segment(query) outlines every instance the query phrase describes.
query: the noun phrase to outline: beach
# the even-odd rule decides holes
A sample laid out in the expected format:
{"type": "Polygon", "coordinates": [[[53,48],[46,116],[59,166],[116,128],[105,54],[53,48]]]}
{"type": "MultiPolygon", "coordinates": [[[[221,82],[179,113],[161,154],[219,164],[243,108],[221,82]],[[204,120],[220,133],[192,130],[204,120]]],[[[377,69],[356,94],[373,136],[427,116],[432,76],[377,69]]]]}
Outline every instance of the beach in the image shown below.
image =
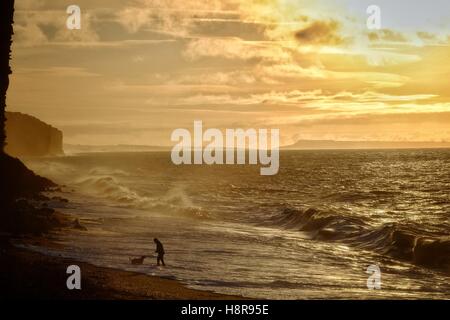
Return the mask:
{"type": "Polygon", "coordinates": [[[39,174],[53,180],[62,189],[46,193],[46,207],[69,216],[71,221],[78,219],[82,227],[54,232],[56,247],[29,243],[24,247],[46,255],[82,261],[93,265],[179,281],[189,288],[209,292],[260,299],[431,299],[448,298],[448,262],[450,243],[448,236],[448,189],[450,185],[446,171],[450,155],[447,150],[415,150],[391,151],[286,151],[279,153],[283,165],[279,174],[267,180],[258,174],[258,167],[244,166],[179,167],[171,165],[169,153],[98,153],[29,160],[25,164],[39,174]],[[368,268],[380,268],[382,276],[381,290],[369,290],[367,286],[368,268]],[[156,268],[154,237],[164,243],[166,268],[156,268]],[[128,259],[150,255],[143,265],[132,265],[128,259]]]}
{"type": "Polygon", "coordinates": [[[448,232],[448,179],[446,174],[450,153],[446,150],[405,150],[401,151],[326,151],[281,152],[282,168],[280,174],[268,181],[259,175],[256,167],[174,167],[167,161],[168,153],[120,153],[86,154],[28,160],[26,165],[42,176],[48,177],[59,185],[25,201],[19,201],[14,216],[25,233],[19,233],[13,228],[10,234],[31,234],[40,233],[40,237],[11,237],[13,246],[3,241],[0,265],[3,293],[8,298],[81,299],[237,299],[241,297],[268,299],[448,299],[449,285],[448,261],[450,244],[448,232]],[[82,290],[66,290],[67,268],[70,264],[81,267],[82,290]],[[156,267],[154,238],[159,238],[164,245],[166,267],[156,267]],[[378,270],[382,276],[380,289],[371,291],[367,284],[370,270],[378,270]],[[130,259],[147,256],[143,264],[131,264],[130,259]],[[411,168],[422,175],[409,174],[411,168]]]}
{"type": "MultiPolygon", "coordinates": [[[[0,249],[0,281],[2,288],[0,295],[0,299],[25,299],[92,300],[157,300],[161,299],[168,300],[188,299],[199,300],[229,300],[244,299],[240,297],[190,289],[186,287],[179,281],[132,272],[109,268],[99,267],[71,259],[49,256],[11,245],[8,239],[2,235],[0,249]],[[67,275],[66,268],[70,265],[77,265],[81,268],[82,284],[81,290],[68,290],[66,286],[67,275]]],[[[27,242],[37,242],[41,245],[46,244],[52,246],[46,238],[28,238],[27,242]]]]}

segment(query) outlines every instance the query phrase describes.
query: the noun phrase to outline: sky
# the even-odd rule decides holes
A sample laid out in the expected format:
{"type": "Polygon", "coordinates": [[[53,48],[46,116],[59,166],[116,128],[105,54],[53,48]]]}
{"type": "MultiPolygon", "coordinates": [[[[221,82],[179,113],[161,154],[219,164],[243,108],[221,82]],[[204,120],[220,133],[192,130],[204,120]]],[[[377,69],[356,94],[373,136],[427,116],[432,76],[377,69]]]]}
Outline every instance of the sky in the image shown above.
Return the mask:
{"type": "Polygon", "coordinates": [[[202,120],[205,128],[280,128],[281,145],[291,144],[300,139],[419,141],[450,141],[450,0],[423,1],[415,0],[316,0],[137,0],[131,1],[109,0],[23,0],[16,2],[12,64],[13,72],[7,98],[7,110],[28,113],[63,130],[65,143],[96,145],[122,144],[147,145],[171,145],[170,134],[176,128],[192,128],[194,120],[202,120]],[[81,8],[81,30],[68,30],[66,8],[73,3],[81,8]],[[371,30],[367,27],[368,5],[377,5],[381,11],[381,30],[371,30]]]}

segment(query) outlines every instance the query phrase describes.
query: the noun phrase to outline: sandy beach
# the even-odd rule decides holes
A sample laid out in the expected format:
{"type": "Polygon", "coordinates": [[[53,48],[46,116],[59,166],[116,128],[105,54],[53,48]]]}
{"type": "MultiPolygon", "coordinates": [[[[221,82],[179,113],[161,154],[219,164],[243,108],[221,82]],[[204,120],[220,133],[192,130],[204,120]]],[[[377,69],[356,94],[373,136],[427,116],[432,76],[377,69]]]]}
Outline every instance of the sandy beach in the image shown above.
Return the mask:
{"type": "Polygon", "coordinates": [[[5,237],[1,237],[0,253],[0,281],[2,288],[0,295],[0,299],[35,299],[90,300],[94,299],[107,300],[121,299],[126,300],[191,299],[200,300],[218,300],[243,299],[243,297],[218,294],[210,292],[190,289],[178,281],[113,269],[99,267],[89,264],[64,258],[52,257],[13,246],[5,237]],[[68,290],[66,286],[66,267],[73,264],[78,265],[82,271],[82,290],[68,290]]]}

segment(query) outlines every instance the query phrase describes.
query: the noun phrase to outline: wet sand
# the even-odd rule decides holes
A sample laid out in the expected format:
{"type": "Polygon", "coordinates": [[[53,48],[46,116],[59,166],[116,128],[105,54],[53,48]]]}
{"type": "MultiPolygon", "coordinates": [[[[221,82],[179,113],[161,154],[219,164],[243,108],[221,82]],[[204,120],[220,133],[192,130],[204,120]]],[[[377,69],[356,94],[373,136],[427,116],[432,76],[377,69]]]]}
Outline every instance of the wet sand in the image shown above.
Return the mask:
{"type": "Polygon", "coordinates": [[[190,299],[219,300],[242,299],[244,297],[219,294],[187,288],[178,281],[132,272],[100,267],[66,258],[48,256],[11,245],[7,238],[0,236],[0,299],[102,299],[119,299],[132,300],[155,299],[190,299]],[[81,290],[68,290],[66,286],[67,277],[66,270],[68,266],[74,264],[81,268],[81,290]]]}

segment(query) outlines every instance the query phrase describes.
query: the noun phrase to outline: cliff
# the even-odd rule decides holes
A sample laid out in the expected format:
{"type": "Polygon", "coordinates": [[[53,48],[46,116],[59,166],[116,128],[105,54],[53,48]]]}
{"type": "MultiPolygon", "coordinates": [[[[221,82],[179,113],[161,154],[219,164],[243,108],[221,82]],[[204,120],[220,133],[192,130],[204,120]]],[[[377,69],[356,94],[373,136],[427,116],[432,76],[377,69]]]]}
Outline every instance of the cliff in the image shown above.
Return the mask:
{"type": "Polygon", "coordinates": [[[12,156],[18,157],[25,156],[48,156],[63,155],[63,135],[61,131],[43,122],[36,118],[29,115],[16,112],[6,112],[6,143],[5,152],[12,156]]]}

